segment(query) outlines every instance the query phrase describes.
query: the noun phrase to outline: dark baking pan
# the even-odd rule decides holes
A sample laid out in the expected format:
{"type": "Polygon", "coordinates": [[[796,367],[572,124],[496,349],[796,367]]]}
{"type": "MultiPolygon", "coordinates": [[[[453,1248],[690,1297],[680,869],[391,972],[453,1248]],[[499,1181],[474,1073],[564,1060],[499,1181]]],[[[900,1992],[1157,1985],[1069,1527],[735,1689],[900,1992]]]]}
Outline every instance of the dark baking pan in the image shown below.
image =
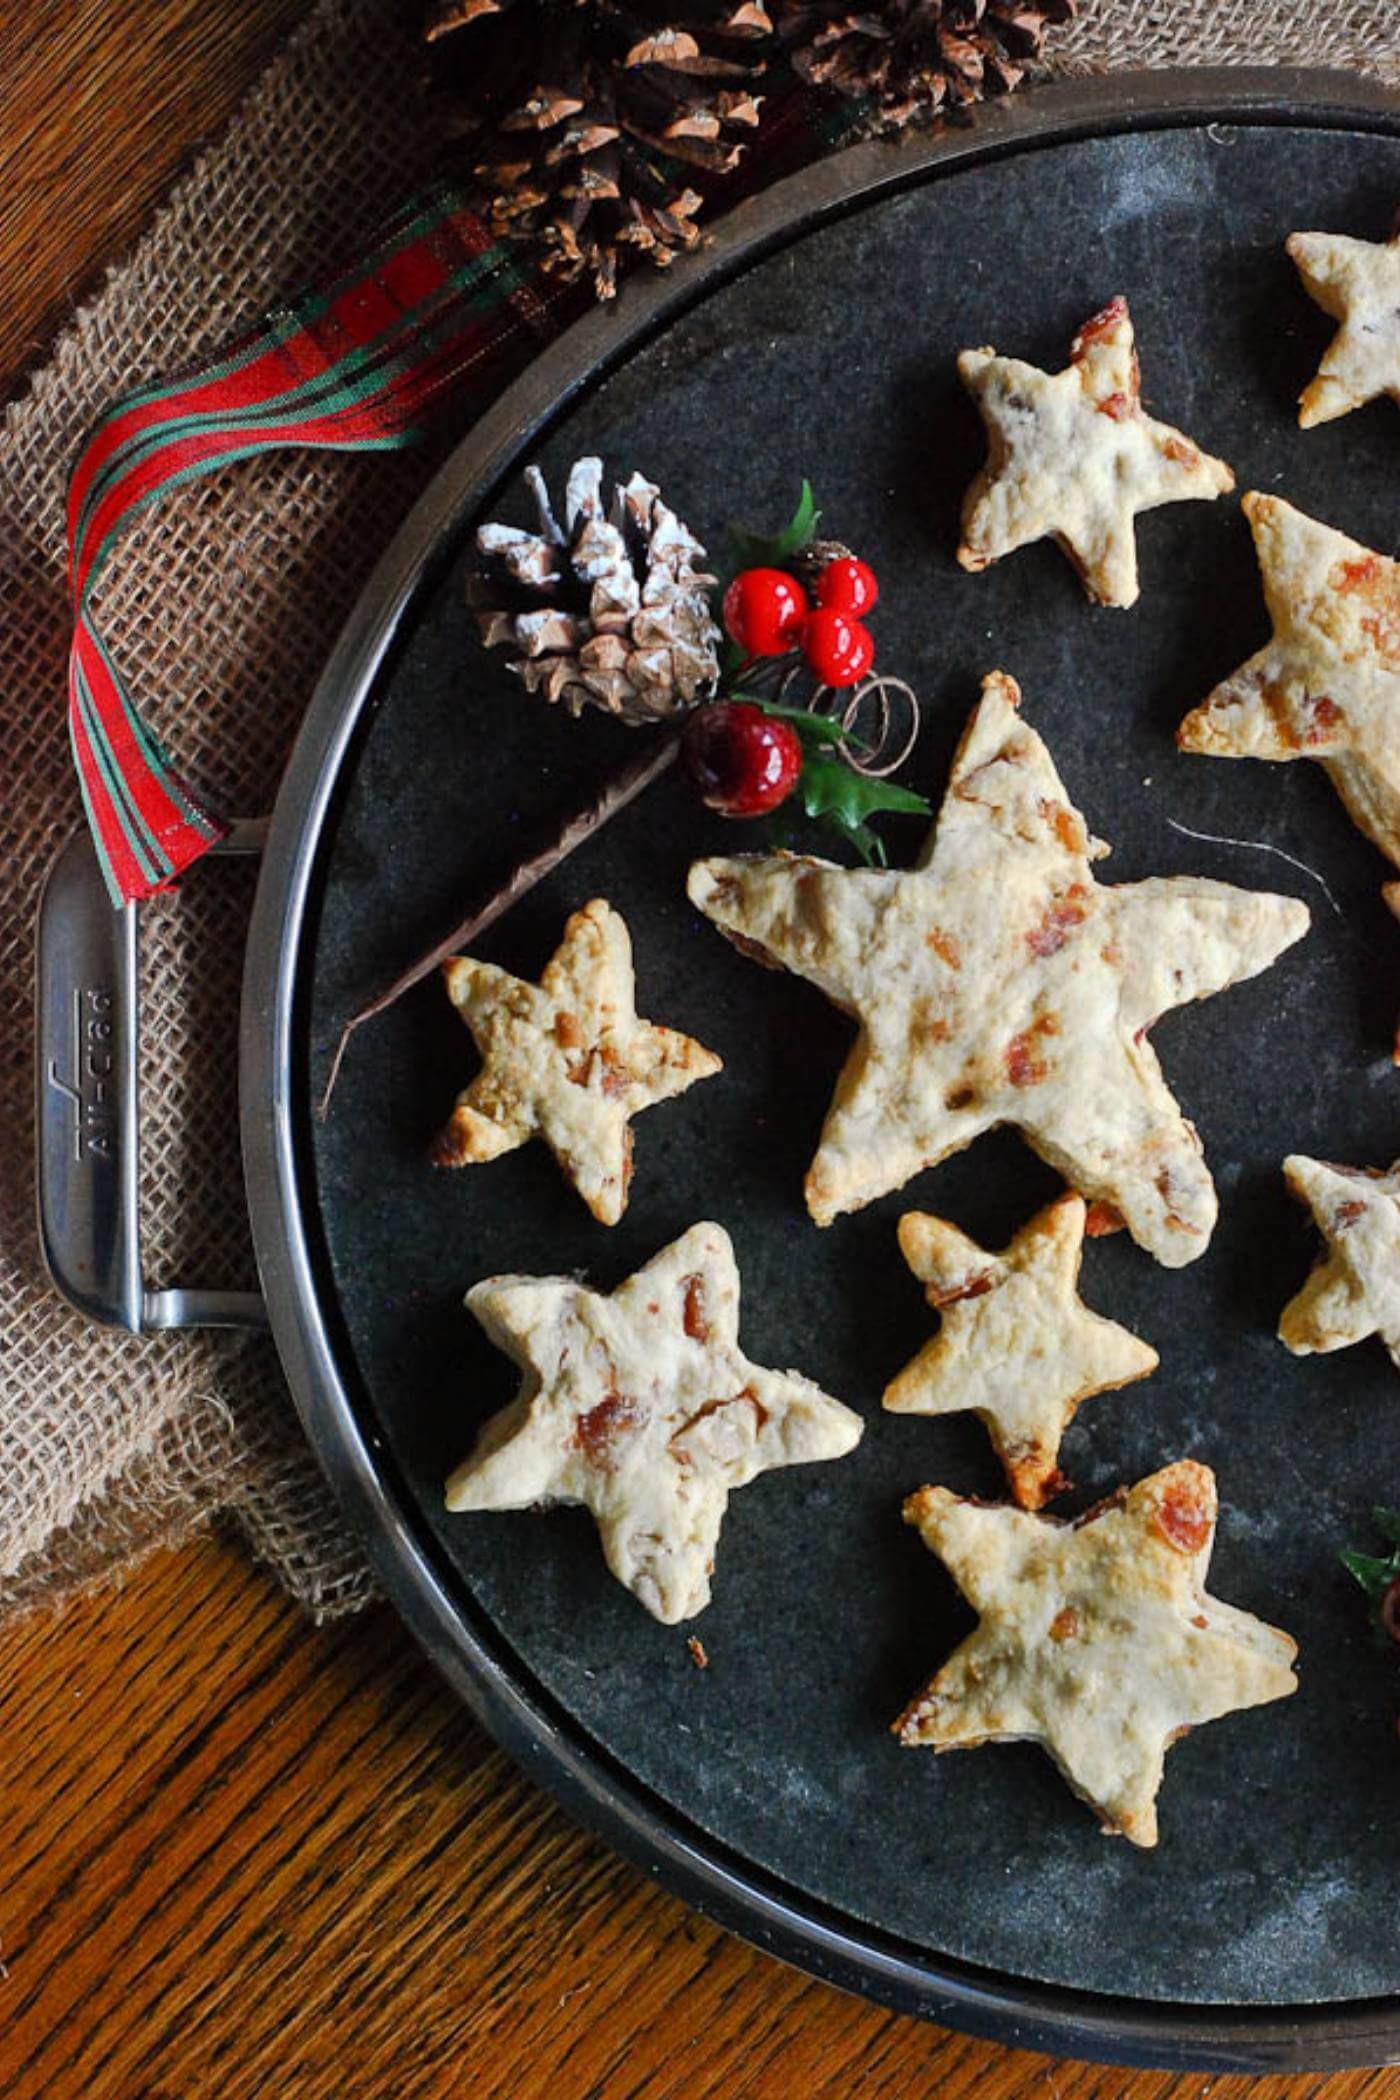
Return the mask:
{"type": "MultiPolygon", "coordinates": [[[[936,139],[846,152],[738,210],[701,257],[588,318],[543,357],[451,458],[381,566],[315,694],[271,827],[250,945],[243,1042],[242,1126],[256,1242],[271,1321],[307,1430],[403,1615],[453,1683],[525,1769],[644,1867],[751,1940],[838,1983],[931,2018],[1060,2053],[1204,2069],[1338,2067],[1400,2056],[1393,1676],[1336,1557],[1394,1490],[1400,1439],[1395,1375],[1378,1344],[1295,1362],[1272,1330],[1311,1253],[1278,1171],[1288,1150],[1378,1164],[1394,1154],[1400,1082],[1390,1062],[1400,938],[1377,895],[1386,871],[1314,767],[1227,765],[1175,754],[1174,724],[1267,631],[1247,531],[1235,501],[1176,506],[1139,521],[1144,597],[1130,614],[1089,609],[1067,562],[1046,544],[969,578],[953,564],[958,499],[982,445],[953,358],[981,341],[1055,366],[1079,323],[1117,292],[1131,300],[1150,405],[1237,469],[1371,545],[1394,546],[1397,421],[1388,403],[1304,436],[1292,408],[1328,334],[1281,248],[1299,225],[1384,236],[1400,186],[1400,105],[1344,76],[1222,71],[1070,84],[1019,97],[936,139]],[[1299,1638],[1299,1696],[1195,1732],[1169,1756],[1156,1853],[1105,1840],[1038,1751],[1015,1745],[944,1760],[899,1750],[886,1724],[969,1623],[947,1577],[898,1519],[901,1496],[925,1479],[992,1494],[1001,1483],[978,1424],[883,1416],[879,1391],[928,1331],[929,1318],[894,1249],[894,1220],[912,1200],[1001,1245],[1056,1181],[1005,1132],[824,1233],[805,1222],[799,1184],[847,1038],[847,1024],[799,980],[754,970],[687,907],[682,876],[691,856],[765,842],[707,814],[668,776],[490,933],[485,953],[534,976],[572,906],[606,894],[633,928],[641,1007],[722,1052],[726,1074],[639,1121],[633,1204],[616,1231],[596,1227],[538,1146],[458,1176],[430,1172],[424,1150],[472,1065],[465,1033],[431,983],[356,1038],[326,1123],[311,1112],[339,1021],[628,757],[642,734],[533,703],[476,644],[462,589],[475,524],[524,514],[521,467],[539,459],[554,482],[584,452],[655,479],[713,550],[729,518],[777,522],[809,474],[834,530],[876,564],[880,658],[924,695],[926,724],[907,776],[935,799],[984,670],[1012,671],[1077,803],[1116,850],[1105,880],[1190,871],[1295,893],[1314,907],[1311,936],[1263,977],[1160,1025],[1162,1062],[1214,1165],[1223,1216],[1207,1257],[1166,1273],[1120,1235],[1088,1249],[1085,1296],[1160,1348],[1157,1376],[1087,1407],[1066,1441],[1070,1513],[1177,1456],[1212,1464],[1224,1504],[1211,1586],[1299,1638]],[[772,1475],[734,1498],[721,1546],[703,1670],[609,1578],[581,1512],[447,1519],[440,1484],[514,1381],[460,1305],[469,1283],[496,1270],[580,1271],[607,1288],[699,1217],[730,1229],[745,1280],[744,1343],[760,1362],[796,1364],[866,1414],[866,1441],[849,1461],[772,1475]]],[[[913,857],[919,824],[887,823],[892,860],[913,857]]]]}

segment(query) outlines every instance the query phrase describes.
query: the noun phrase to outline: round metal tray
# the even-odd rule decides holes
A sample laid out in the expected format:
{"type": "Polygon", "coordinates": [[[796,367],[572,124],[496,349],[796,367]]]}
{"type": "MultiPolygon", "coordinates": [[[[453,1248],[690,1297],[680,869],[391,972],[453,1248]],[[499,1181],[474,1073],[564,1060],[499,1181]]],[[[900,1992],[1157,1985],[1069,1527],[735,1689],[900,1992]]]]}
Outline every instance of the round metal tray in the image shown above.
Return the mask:
{"type": "MultiPolygon", "coordinates": [[[[783,422],[808,419],[806,467],[821,487],[840,485],[839,530],[851,524],[878,541],[885,490],[861,489],[853,458],[867,365],[890,379],[889,343],[905,340],[911,358],[933,321],[908,309],[898,282],[898,244],[883,213],[909,215],[899,224],[922,227],[920,197],[931,186],[965,211],[942,209],[936,224],[958,248],[961,274],[1002,290],[1004,347],[1051,362],[1083,310],[1070,311],[1086,269],[1096,270],[1103,295],[1126,290],[1142,332],[1148,389],[1160,389],[1161,410],[1227,457],[1206,397],[1191,398],[1192,308],[1177,308],[1171,274],[1184,269],[1194,222],[1176,210],[1164,140],[1209,140],[1221,153],[1217,201],[1226,239],[1267,185],[1265,150],[1277,151],[1280,234],[1311,218],[1316,191],[1295,180],[1299,162],[1356,166],[1369,139],[1378,160],[1375,182],[1393,191],[1400,107],[1380,90],[1346,77],[1275,70],[1123,77],[1049,88],[980,110],[968,125],[899,147],[865,146],[826,161],[739,209],[718,230],[712,247],[667,277],[630,285],[615,311],[596,311],[547,351],[452,456],[387,554],[327,666],[289,766],[263,862],[245,985],[241,1123],[257,1252],[274,1331],[306,1429],[388,1589],[416,1635],[500,1742],[584,1821],[709,1914],[816,1975],[926,2016],[1023,2045],[1108,2059],[1204,2069],[1332,2067],[1393,2060],[1400,2053],[1400,1995],[1368,1992],[1367,1922],[1389,1903],[1389,1803],[1376,1803],[1374,1862],[1339,1799],[1339,1899],[1361,1904],[1353,1939],[1312,1951],[1297,2001],[1268,2000],[1268,1978],[1290,1973],[1287,1950],[1262,1951],[1259,1991],[1194,1990],[1183,1948],[1208,1926],[1220,1935],[1220,1974],[1243,1975],[1233,1941],[1257,1920],[1191,1902],[1185,1883],[1192,1817],[1186,1803],[1134,1889],[1088,1849],[1102,1841],[1031,1751],[989,1751],[979,1760],[949,1760],[959,1793],[945,1805],[952,1824],[919,1826],[930,1807],[907,1759],[904,1854],[885,1859],[885,1872],[928,1873],[942,1835],[961,1873],[987,1866],[987,1906],[1006,1905],[1007,1876],[1024,1875],[1026,1914],[1042,1936],[1095,1929],[1074,1893],[1109,1887],[1103,1875],[1122,1882],[1103,1896],[1111,1919],[1116,1905],[1141,1914],[1116,1973],[1075,1985],[1072,1949],[993,1963],[936,1944],[881,1914],[849,1867],[850,1900],[831,1900],[811,1884],[843,1885],[837,1868],[821,1860],[820,1817],[813,1813],[811,1874],[776,1868],[747,1820],[728,1827],[697,1776],[689,1801],[681,1766],[641,1769],[649,1760],[610,1740],[586,1693],[568,1691],[569,1610],[607,1618],[622,1642],[644,1643],[656,1632],[621,1594],[603,1594],[590,1539],[508,1519],[513,1525],[456,1545],[432,1507],[427,1484],[444,1450],[461,1452],[473,1422],[505,1395],[440,1288],[431,1282],[412,1306],[406,1276],[432,1272],[443,1238],[442,1211],[418,1217],[400,1168],[415,1153],[414,1113],[433,1116],[459,1080],[462,1051],[438,1012],[410,1002],[357,1044],[326,1136],[310,1114],[330,1022],[355,990],[371,989],[432,927],[461,880],[462,840],[518,778],[547,782],[549,798],[567,796],[620,762],[609,724],[564,728],[544,710],[517,711],[494,753],[501,780],[454,779],[449,752],[460,732],[444,687],[459,639],[454,572],[471,526],[486,506],[510,499],[511,478],[528,456],[557,468],[569,449],[605,449],[614,465],[643,465],[706,533],[694,498],[712,458],[724,484],[719,518],[789,494],[749,444],[746,459],[725,461],[725,428],[705,426],[703,367],[713,372],[712,399],[739,401],[733,361],[747,359],[760,392],[765,362],[799,370],[783,333],[826,289],[811,273],[829,266],[834,286],[871,278],[813,361],[809,336],[800,401],[785,400],[782,382],[770,393],[774,456],[785,460],[783,422]],[[379,1263],[396,1348],[410,1325],[429,1330],[428,1353],[399,1385],[364,1272],[379,1263]],[[1003,1843],[1007,1802],[1025,1788],[1030,1836],[1059,1847],[1052,1882],[1042,1861],[1003,1843]],[[1062,243],[1065,310],[1050,318],[1018,307],[1018,284],[1043,280],[1062,243]],[[440,1419],[430,1423],[427,1392],[460,1359],[475,1398],[439,1386],[440,1419]],[[543,1598],[538,1626],[513,1617],[507,1577],[543,1598]],[[666,390],[673,385],[689,404],[668,438],[666,390]]],[[[918,784],[940,794],[948,747],[975,691],[973,672],[999,661],[1023,676],[1030,716],[1045,732],[1073,795],[1120,849],[1119,876],[1182,867],[1316,896],[1287,879],[1164,832],[1153,806],[1128,807],[1150,766],[1103,711],[1127,702],[1106,687],[1117,660],[1122,695],[1152,686],[1151,734],[1164,749],[1172,721],[1205,687],[1175,647],[1158,564],[1184,563],[1202,589],[1218,572],[1230,588],[1189,646],[1223,673],[1250,647],[1260,613],[1246,538],[1212,513],[1219,552],[1194,540],[1188,515],[1202,505],[1161,513],[1145,526],[1147,586],[1140,614],[1091,613],[1072,594],[1078,591],[1053,549],[1019,555],[992,578],[966,580],[982,597],[960,602],[983,622],[957,646],[921,630],[916,606],[890,658],[941,696],[918,784]]],[[[1233,1121],[1207,1090],[1237,1044],[1247,1069],[1256,1047],[1287,1020],[1294,1055],[1329,1069],[1284,998],[1281,976],[1202,1011],[1221,1010],[1191,1050],[1184,1028],[1164,1057],[1175,1082],[1185,1068],[1226,1200],[1241,1220],[1233,1238],[1222,1224],[1217,1312],[1236,1327],[1249,1325],[1255,1385],[1284,1387],[1289,1369],[1267,1331],[1287,1270],[1305,1257],[1302,1229],[1275,1220],[1278,1132],[1251,1123],[1258,1093],[1251,1075],[1233,1121]],[[1268,1269],[1243,1242],[1283,1233],[1282,1253],[1268,1269]]],[[[1381,1708],[1380,1669],[1361,1654],[1364,1632],[1340,1593],[1311,1597],[1333,1542],[1326,1526],[1365,1509],[1362,1465],[1380,1478],[1391,1451],[1369,1429],[1370,1444],[1348,1461],[1357,1423],[1319,1421],[1302,1461],[1334,1475],[1349,1468],[1349,1492],[1335,1494],[1305,1555],[1262,1536],[1249,1548],[1249,1515],[1267,1504],[1268,1477],[1278,1470],[1267,1440],[1228,1395],[1219,1400],[1221,1470],[1251,1475],[1234,1498],[1227,1479],[1220,1594],[1274,1616],[1268,1582],[1278,1583],[1277,1618],[1294,1627],[1313,1609],[1344,1649],[1355,1622],[1354,1648],[1336,1666],[1352,1739],[1381,1708]]],[[[1282,802],[1277,769],[1197,766],[1181,806],[1201,831],[1308,838],[1314,861],[1370,938],[1383,916],[1373,899],[1380,871],[1334,809],[1314,768],[1290,768],[1282,802]]],[[[1316,1890],[1290,1881],[1303,1835],[1289,1841],[1283,1792],[1329,1724],[1322,1713],[1286,1735],[1291,1708],[1279,1722],[1251,1715],[1194,1739],[1168,1765],[1168,1791],[1190,1755],[1203,1798],[1243,1787],[1242,1823],[1269,1813],[1250,1774],[1257,1758],[1280,1791],[1278,1860],[1239,1867],[1240,1888],[1263,1890],[1276,1877],[1270,1931],[1304,1930],[1316,1890]]],[[[1210,1365],[1184,1336],[1184,1385],[1166,1394],[1166,1414],[1113,1402],[1093,1414],[1085,1487],[1199,1448],[1210,1365]]],[[[533,1206],[537,1270],[588,1262],[601,1282],[614,1280],[669,1233],[635,1196],[627,1231],[579,1239],[579,1222],[551,1190],[546,1163],[525,1167],[512,1197],[533,1206]]],[[[737,1024],[753,996],[746,964],[691,947],[672,981],[658,981],[661,933],[674,941],[677,922],[657,905],[642,984],[654,1012],[705,1037],[686,972],[714,967],[716,1012],[737,1024]]],[[[976,1149],[977,1166],[938,1185],[971,1230],[1010,1229],[1042,1191],[1025,1154],[1008,1139],[999,1153],[976,1149]]],[[[1097,1303],[1158,1339],[1177,1305],[1196,1317],[1183,1287],[1131,1250],[1105,1243],[1097,1303]]],[[[1352,1061],[1371,1059],[1387,993],[1358,989],[1362,973],[1341,936],[1328,932],[1304,985],[1314,1008],[1361,1005],[1359,1025],[1348,1016],[1345,1048],[1352,1061]]],[[[905,1561],[889,1580],[928,1610],[887,1664],[891,1682],[933,1668],[957,1609],[922,1566],[905,1561]]],[[[835,1068],[835,1023],[797,1005],[776,1026],[806,1030],[812,1070],[794,1086],[794,1134],[779,1141],[797,1161],[835,1068]]],[[[908,1487],[946,1465],[958,1485],[992,1486],[975,1433],[935,1446],[906,1442],[889,1459],[881,1509],[899,1476],[908,1487]]],[[[638,1645],[629,1663],[636,1725],[680,1712],[674,1651],[638,1645]]],[[[501,1220],[501,1182],[475,1176],[470,1243],[455,1248],[456,1297],[484,1267],[510,1222],[501,1220]]],[[[689,820],[667,804],[603,857],[603,877],[638,884],[647,823],[679,854],[689,820]]],[[[763,1553],[785,1553],[771,1525],[750,1533],[747,1578],[736,1503],[733,1565],[723,1556],[716,1599],[735,1593],[761,1602],[763,1553]]],[[[829,1477],[776,1507],[788,1522],[837,1527],[841,1468],[812,1469],[829,1477]]],[[[679,1139],[642,1124],[638,1189],[671,1173],[683,1183],[679,1139]]],[[[1261,449],[1316,444],[1291,432],[1277,385],[1251,410],[1261,449]]],[[[565,891],[552,889],[509,937],[537,961],[565,891]]],[[[1337,1130],[1336,1148],[1381,1144],[1384,1097],[1372,1087],[1367,1121],[1337,1130]]],[[[753,1297],[745,1309],[754,1355],[785,1362],[764,1350],[767,1304],[745,1261],[753,1297]]],[[[950,425],[953,458],[938,469],[949,489],[976,451],[967,423],[950,425]]],[[[749,1233],[760,1276],[774,1273],[764,1250],[791,1227],[757,1215],[749,1233]]],[[[1383,1397],[1389,1375],[1354,1352],[1339,1377],[1383,1397]]],[[[1237,297],[1262,253],[1257,233],[1239,237],[1239,281],[1221,287],[1222,303],[1237,297]]],[[[919,433],[893,432],[871,475],[898,474],[919,433]]],[[[873,1833],[888,1804],[848,1802],[854,1850],[867,1812],[873,1833]]],[[[570,902],[605,886],[595,867],[569,873],[570,902]]],[[[880,1285],[896,1328],[918,1314],[880,1285]]],[[[875,1746],[886,1692],[871,1693],[868,1731],[875,1746]]],[[[909,594],[899,547],[880,564],[909,594]]],[[[802,1564],[791,1557],[770,1563],[790,1586],[802,1564]]],[[[929,547],[947,538],[942,513],[923,530],[929,547]]],[[[824,1368],[810,1359],[817,1342],[790,1343],[815,1376],[824,1368]]],[[[925,354],[947,382],[942,336],[925,354]]],[[[964,1901],[961,1945],[980,1944],[964,1901]]],[[[1351,1780],[1384,1748],[1354,1752],[1351,1780]]],[[[477,836],[484,861],[510,846],[477,836]]],[[[1272,324],[1261,306],[1248,324],[1262,337],[1272,324]]],[[[1366,537],[1356,510],[1333,519],[1366,537]]],[[[1301,293],[1287,313],[1307,334],[1301,293]]],[[[1293,1140],[1311,1150],[1315,1128],[1295,1129],[1293,1140]]],[[[781,1769],[800,1792],[801,1772],[791,1759],[781,1769]]],[[[826,1627],[808,1628],[812,1658],[826,1627]]],[[[764,1758],[756,1753],[753,1782],[761,1788],[764,1758]]],[[[1367,501],[1365,471],[1356,475],[1359,502],[1367,501]]]]}

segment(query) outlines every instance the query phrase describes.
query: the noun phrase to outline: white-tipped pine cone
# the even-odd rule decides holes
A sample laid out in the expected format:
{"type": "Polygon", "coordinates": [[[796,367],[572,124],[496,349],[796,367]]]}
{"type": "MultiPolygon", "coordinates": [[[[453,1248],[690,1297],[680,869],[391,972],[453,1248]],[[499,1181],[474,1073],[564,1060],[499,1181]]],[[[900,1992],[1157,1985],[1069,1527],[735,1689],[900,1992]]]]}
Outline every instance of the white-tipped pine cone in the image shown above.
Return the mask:
{"type": "Polygon", "coordinates": [[[535,532],[493,523],[480,527],[476,543],[484,562],[471,590],[484,643],[514,650],[510,666],[527,688],[577,713],[591,705],[633,724],[663,720],[709,697],[717,682],[720,633],[709,600],[716,579],[698,568],[706,550],[661,498],[658,488],[636,473],[615,488],[610,513],[603,513],[601,459],[576,461],[567,480],[563,528],[553,514],[543,476],[536,466],[526,470],[540,520],[535,532]]]}

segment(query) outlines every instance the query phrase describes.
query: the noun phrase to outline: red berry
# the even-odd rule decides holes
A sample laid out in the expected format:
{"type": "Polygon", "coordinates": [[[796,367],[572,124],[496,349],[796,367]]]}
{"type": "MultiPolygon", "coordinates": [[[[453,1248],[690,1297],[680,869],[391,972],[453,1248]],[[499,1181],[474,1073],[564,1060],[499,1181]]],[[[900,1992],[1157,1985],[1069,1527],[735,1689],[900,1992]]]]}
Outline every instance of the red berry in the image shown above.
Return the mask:
{"type": "Polygon", "coordinates": [[[1392,1642],[1400,1644],[1400,1575],[1391,1578],[1381,1596],[1379,1604],[1379,1615],[1383,1629],[1392,1642]]]}
{"type": "Polygon", "coordinates": [[[683,755],[688,773],[709,807],[734,818],[762,816],[779,805],[793,789],[802,767],[802,747],[793,727],[747,702],[720,702],[705,705],[691,714],[684,730],[683,755]]]}
{"type": "Polygon", "coordinates": [[[842,689],[855,683],[869,671],[874,659],[874,643],[869,631],[862,623],[836,608],[820,606],[808,615],[802,633],[801,646],[812,671],[824,685],[842,689]]]}
{"type": "Polygon", "coordinates": [[[727,588],[722,606],[726,631],[741,650],[753,657],[780,655],[796,646],[809,603],[801,586],[787,572],[773,568],[752,568],[741,572],[727,588]]]}
{"type": "Polygon", "coordinates": [[[822,567],[816,585],[815,594],[818,605],[841,611],[857,619],[864,617],[877,603],[879,592],[875,573],[868,564],[853,556],[834,559],[822,567]]]}

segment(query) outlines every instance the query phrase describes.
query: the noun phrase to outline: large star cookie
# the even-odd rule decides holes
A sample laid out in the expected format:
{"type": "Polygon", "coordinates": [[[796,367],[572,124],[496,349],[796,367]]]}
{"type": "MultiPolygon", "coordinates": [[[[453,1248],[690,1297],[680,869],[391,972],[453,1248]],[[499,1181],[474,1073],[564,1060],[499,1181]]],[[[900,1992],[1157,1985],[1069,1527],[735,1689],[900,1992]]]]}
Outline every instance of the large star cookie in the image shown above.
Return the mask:
{"type": "Polygon", "coordinates": [[[891,1412],[933,1415],[973,1410],[987,1426],[1019,1506],[1034,1510],[1069,1484],[1056,1465],[1061,1438],[1082,1400],[1146,1376],[1158,1366],[1158,1354],[1126,1329],[1088,1310],[1076,1292],[1087,1210],[1082,1197],[1068,1193],[1035,1215],[1001,1255],[987,1252],[950,1223],[923,1213],[906,1213],[897,1228],[901,1251],[942,1320],[938,1332],[885,1390],[882,1403],[891,1412]]]}
{"type": "Polygon", "coordinates": [[[1044,1746],[1072,1789],[1095,1811],[1104,1830],[1146,1847],[1157,1843],[1156,1802],[1167,1748],[1194,1725],[1293,1693],[1296,1645],[1287,1635],[1203,1591],[1218,1509],[1213,1474],[1204,1465],[1181,1460],[1126,1489],[1074,1524],[959,1498],[943,1488],[923,1487],[905,1501],[904,1517],[943,1560],[981,1621],[893,1726],[902,1744],[946,1750],[1027,1738],[1044,1746]]]}
{"type": "Polygon", "coordinates": [[[1184,719],[1176,736],[1182,750],[1213,756],[1281,761],[1310,757],[1323,763],[1355,823],[1394,862],[1400,866],[1400,566],[1271,495],[1249,491],[1241,501],[1254,536],[1272,632],[1271,640],[1184,719]]]}
{"type": "Polygon", "coordinates": [[[689,871],[690,897],[742,949],[807,977],[860,1024],[805,1182],[809,1213],[821,1225],[898,1187],[1001,1122],[1014,1125],[1071,1186],[1114,1207],[1139,1242],[1169,1267],[1188,1263],[1206,1248],[1217,1210],[1198,1138],[1168,1090],[1145,1033],[1160,1013],[1259,972],[1307,929],[1309,913],[1300,901],[1186,876],[1101,888],[1089,862],[1106,851],[1068,800],[1043,741],[1019,718],[1016,683],[1001,672],[991,674],[955,757],[943,810],[912,870],[852,870],[793,854],[700,861],[689,871]]]}
{"type": "Polygon", "coordinates": [[[1330,1352],[1378,1334],[1400,1369],[1400,1162],[1386,1172],[1339,1166],[1295,1154],[1284,1161],[1284,1176],[1293,1195],[1307,1205],[1329,1249],[1281,1315],[1278,1335],[1295,1355],[1330,1352]]]}
{"type": "Polygon", "coordinates": [[[1370,243],[1347,236],[1315,232],[1295,232],[1285,244],[1312,299],[1341,325],[1324,354],[1317,373],[1300,398],[1299,424],[1305,428],[1339,417],[1385,392],[1400,402],[1400,229],[1400,223],[1388,243],[1370,243]]]}
{"type": "Polygon", "coordinates": [[[483,1067],[462,1094],[432,1151],[436,1165],[455,1166],[493,1159],[538,1135],[546,1141],[593,1215],[604,1224],[616,1224],[626,1207],[632,1168],[631,1116],[721,1070],[721,1059],[687,1036],[637,1018],[631,942],[623,918],[604,901],[595,899],[569,918],[562,942],[536,987],[486,963],[459,956],[443,965],[447,992],[475,1039],[483,1067]]]}
{"type": "Polygon", "coordinates": [[[989,457],[965,496],[959,563],[975,572],[1024,545],[1052,535],[1075,566],[1091,599],[1106,605],[1129,607],[1139,596],[1134,520],[1136,513],[1175,501],[1212,498],[1234,487],[1233,472],[1178,431],[1145,415],[1128,304],[1120,296],[1088,322],[1073,342],[1069,366],[1054,375],[986,348],[965,350],[958,356],[959,375],[976,400],[988,432],[989,457]]]}
{"type": "Polygon", "coordinates": [[[700,1222],[608,1296],[566,1278],[494,1277],[475,1285],[465,1300],[492,1340],[522,1368],[518,1398],[487,1422],[472,1453],[447,1482],[446,1505],[450,1511],[512,1510],[559,1502],[584,1505],[594,1513],[609,1569],[656,1618],[667,1624],[693,1616],[709,1602],[713,1558],[729,1493],[772,1468],[844,1456],[860,1441],[861,1418],[796,1372],[779,1373],[752,1364],[738,1348],[739,1277],[729,1237],[716,1224],[700,1222]]]}

